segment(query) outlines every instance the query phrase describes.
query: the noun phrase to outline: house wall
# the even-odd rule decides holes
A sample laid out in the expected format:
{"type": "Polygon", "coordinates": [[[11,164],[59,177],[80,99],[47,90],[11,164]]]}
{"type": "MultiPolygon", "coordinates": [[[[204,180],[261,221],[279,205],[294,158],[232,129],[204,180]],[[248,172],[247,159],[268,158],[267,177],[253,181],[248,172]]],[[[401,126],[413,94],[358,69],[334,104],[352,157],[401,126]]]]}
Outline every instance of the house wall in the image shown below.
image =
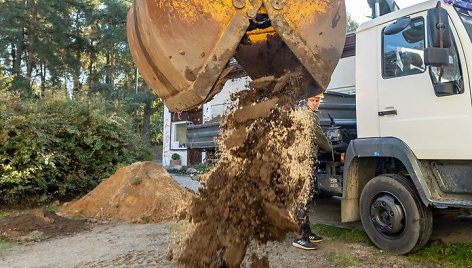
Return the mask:
{"type": "Polygon", "coordinates": [[[241,90],[246,89],[248,85],[251,80],[249,77],[245,76],[245,77],[236,78],[228,80],[220,93],[219,93],[209,102],[203,105],[203,119],[204,123],[210,121],[219,116],[223,115],[228,110],[230,103],[230,95],[234,92],[241,90]]]}
{"type": "Polygon", "coordinates": [[[164,166],[169,166],[170,164],[171,157],[173,153],[178,153],[181,157],[182,166],[183,165],[187,167],[188,163],[187,156],[188,158],[188,153],[186,149],[182,150],[171,150],[171,141],[172,135],[171,137],[172,121],[172,114],[166,106],[164,109],[164,117],[163,150],[163,157],[162,161],[164,166]]]}
{"type": "Polygon", "coordinates": [[[184,148],[180,149],[176,149],[172,146],[173,128],[172,129],[173,123],[186,123],[191,122],[194,124],[202,124],[202,110],[187,111],[180,113],[172,113],[165,106],[164,115],[163,145],[163,157],[162,161],[164,166],[169,166],[172,154],[176,153],[180,155],[181,159],[181,165],[184,166],[196,165],[202,162],[202,152],[197,150],[184,148]]]}

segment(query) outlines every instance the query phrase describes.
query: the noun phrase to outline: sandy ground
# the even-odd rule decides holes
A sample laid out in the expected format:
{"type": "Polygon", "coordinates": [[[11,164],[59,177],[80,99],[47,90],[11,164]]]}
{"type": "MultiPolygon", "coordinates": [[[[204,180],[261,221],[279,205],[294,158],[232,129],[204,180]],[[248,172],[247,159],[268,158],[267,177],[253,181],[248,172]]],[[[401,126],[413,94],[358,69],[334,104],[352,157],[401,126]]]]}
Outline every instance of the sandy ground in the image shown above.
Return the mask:
{"type": "MultiPolygon", "coordinates": [[[[93,227],[91,231],[80,233],[73,236],[54,239],[11,248],[0,251],[0,267],[19,267],[23,268],[32,267],[178,267],[176,263],[167,259],[168,249],[175,241],[180,239],[186,222],[169,222],[160,224],[134,225],[121,223],[107,224],[99,224],[93,227]]],[[[387,267],[422,267],[407,261],[404,257],[389,255],[367,245],[353,244],[327,240],[321,244],[319,249],[315,251],[304,251],[291,246],[290,237],[282,243],[273,243],[263,247],[252,246],[250,250],[263,254],[269,251],[271,267],[378,267],[382,266],[387,267]]]]}
{"type": "MultiPolygon", "coordinates": [[[[128,267],[179,267],[176,263],[167,259],[168,249],[184,237],[186,222],[172,222],[142,225],[115,222],[111,223],[93,225],[91,230],[79,233],[72,236],[61,237],[0,250],[0,267],[128,267]]],[[[317,251],[305,251],[291,247],[291,239],[289,236],[283,243],[274,243],[261,247],[254,245],[250,247],[250,252],[258,252],[260,256],[268,251],[271,267],[432,267],[432,265],[411,263],[403,256],[395,256],[383,252],[371,245],[332,241],[328,236],[317,251]]],[[[472,217],[459,217],[452,219],[436,221],[432,239],[439,239],[449,242],[472,242],[472,217]]],[[[323,223],[352,228],[361,228],[360,223],[339,224],[339,200],[330,198],[318,200],[315,212],[311,218],[313,223],[323,223]]],[[[184,178],[178,178],[183,185],[197,186],[194,182],[184,178]]]]}

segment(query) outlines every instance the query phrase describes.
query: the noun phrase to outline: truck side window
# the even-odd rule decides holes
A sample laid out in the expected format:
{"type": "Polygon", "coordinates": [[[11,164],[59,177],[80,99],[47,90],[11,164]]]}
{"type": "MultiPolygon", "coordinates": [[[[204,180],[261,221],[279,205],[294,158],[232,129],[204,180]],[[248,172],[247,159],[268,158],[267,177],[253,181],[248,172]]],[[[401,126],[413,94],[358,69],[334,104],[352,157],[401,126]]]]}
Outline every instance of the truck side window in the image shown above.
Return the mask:
{"type": "Polygon", "coordinates": [[[425,35],[425,25],[423,16],[411,20],[410,25],[400,32],[395,34],[389,35],[382,33],[383,45],[383,79],[392,78],[423,73],[427,69],[424,63],[425,35]]]}
{"type": "MultiPolygon", "coordinates": [[[[441,70],[441,67],[430,66],[430,75],[434,86],[443,85],[449,84],[452,85],[452,94],[460,94],[464,93],[464,90],[462,74],[459,56],[455,40],[454,39],[451,46],[449,49],[449,56],[452,61],[452,65],[444,66],[441,70]]],[[[436,96],[443,96],[439,94],[436,92],[436,96]]],[[[429,38],[430,45],[431,47],[431,38],[429,38]]],[[[451,95],[449,94],[444,95],[444,96],[451,95]]]]}

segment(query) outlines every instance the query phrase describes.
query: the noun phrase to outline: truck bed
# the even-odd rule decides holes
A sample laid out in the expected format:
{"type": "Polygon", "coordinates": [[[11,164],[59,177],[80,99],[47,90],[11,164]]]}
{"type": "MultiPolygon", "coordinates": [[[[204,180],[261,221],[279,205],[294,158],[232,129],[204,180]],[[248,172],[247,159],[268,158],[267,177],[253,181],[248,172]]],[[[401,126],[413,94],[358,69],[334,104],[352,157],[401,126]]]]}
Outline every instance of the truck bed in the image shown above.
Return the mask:
{"type": "MultiPolygon", "coordinates": [[[[323,129],[330,127],[332,122],[331,123],[330,115],[332,117],[336,126],[339,126],[346,130],[352,138],[357,137],[356,124],[356,103],[354,94],[349,94],[330,92],[326,92],[324,96],[323,100],[320,106],[319,115],[321,125],[323,129]]],[[[221,121],[217,121],[198,125],[191,124],[187,125],[187,146],[192,149],[209,150],[214,150],[218,147],[217,140],[219,136],[220,128],[219,128],[221,121]]]]}

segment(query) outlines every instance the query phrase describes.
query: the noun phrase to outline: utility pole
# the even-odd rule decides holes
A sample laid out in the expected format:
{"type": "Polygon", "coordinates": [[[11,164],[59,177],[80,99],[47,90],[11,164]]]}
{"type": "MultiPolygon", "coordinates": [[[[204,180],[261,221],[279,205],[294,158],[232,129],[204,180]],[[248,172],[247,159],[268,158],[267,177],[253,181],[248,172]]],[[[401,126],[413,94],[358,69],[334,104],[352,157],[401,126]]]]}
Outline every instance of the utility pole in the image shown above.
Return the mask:
{"type": "Polygon", "coordinates": [[[136,96],[138,94],[138,90],[139,76],[139,72],[137,66],[135,69],[135,92],[136,96]]]}

